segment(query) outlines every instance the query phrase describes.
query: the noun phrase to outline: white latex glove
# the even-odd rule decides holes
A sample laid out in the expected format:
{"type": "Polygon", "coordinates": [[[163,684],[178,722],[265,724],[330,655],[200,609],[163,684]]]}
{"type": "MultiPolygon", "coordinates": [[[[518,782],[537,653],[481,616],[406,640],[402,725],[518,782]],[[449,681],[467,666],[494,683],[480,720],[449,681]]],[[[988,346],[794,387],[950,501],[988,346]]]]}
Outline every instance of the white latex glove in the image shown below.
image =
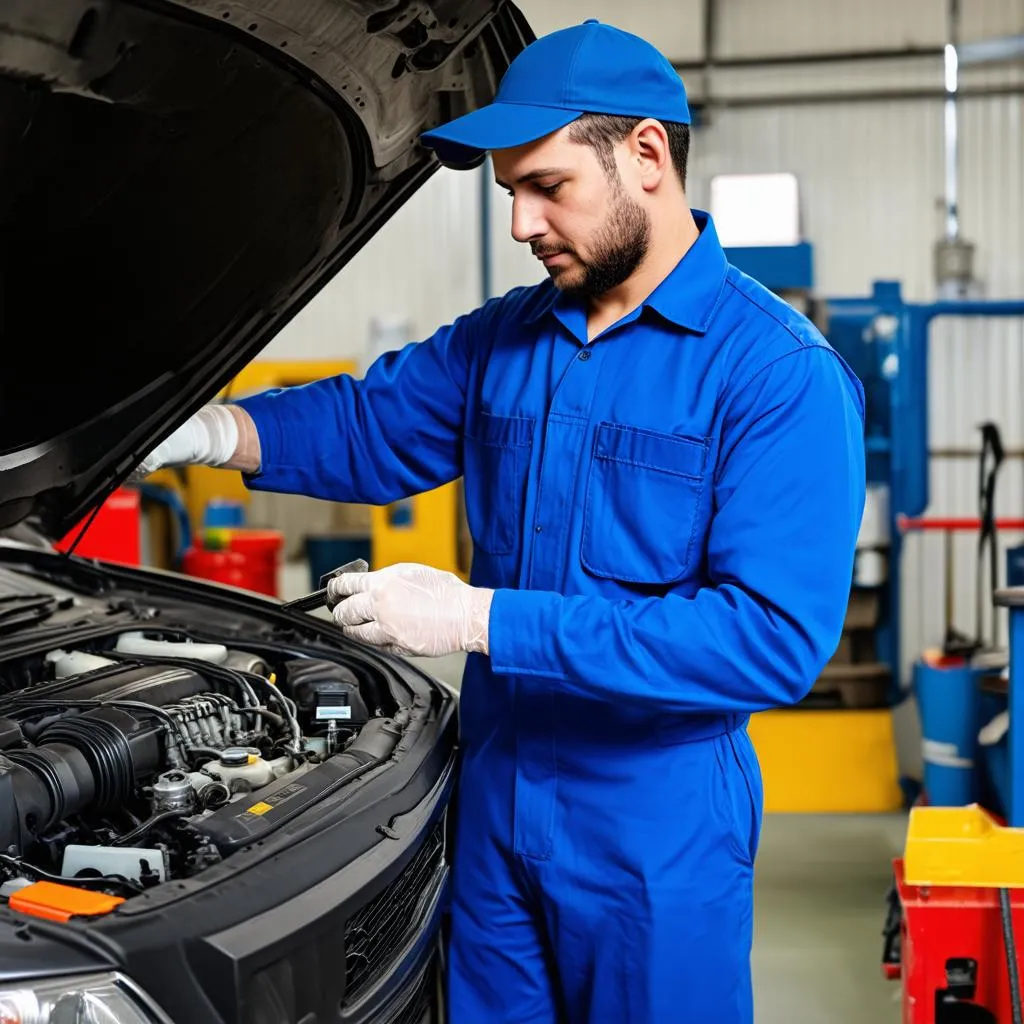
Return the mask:
{"type": "Polygon", "coordinates": [[[203,407],[154,449],[131,475],[131,482],[139,482],[147,475],[163,467],[199,464],[221,466],[229,462],[235,453],[239,440],[239,431],[235,418],[226,406],[213,404],[203,407]]]}
{"type": "Polygon", "coordinates": [[[460,651],[487,653],[489,618],[493,591],[469,586],[453,574],[423,565],[406,563],[367,573],[347,573],[329,580],[327,601],[337,623],[350,638],[402,655],[438,657],[460,651]]]}

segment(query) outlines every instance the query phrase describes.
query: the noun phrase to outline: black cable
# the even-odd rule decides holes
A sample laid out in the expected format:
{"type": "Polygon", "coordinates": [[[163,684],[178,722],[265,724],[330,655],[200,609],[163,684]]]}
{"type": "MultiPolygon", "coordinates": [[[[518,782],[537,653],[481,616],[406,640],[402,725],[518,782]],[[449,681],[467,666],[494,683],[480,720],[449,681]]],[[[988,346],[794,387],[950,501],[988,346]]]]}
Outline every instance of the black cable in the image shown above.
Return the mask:
{"type": "Polygon", "coordinates": [[[1024,1011],[1022,1007],[1020,986],[1012,918],[1010,891],[1002,887],[999,891],[1000,910],[1004,945],[1010,989],[1013,1024],[1024,1024],[1024,1011]]]}
{"type": "Polygon", "coordinates": [[[121,836],[113,842],[113,846],[118,847],[127,845],[145,835],[154,827],[162,822],[188,815],[187,811],[180,809],[159,812],[144,822],[137,828],[121,836]]]}

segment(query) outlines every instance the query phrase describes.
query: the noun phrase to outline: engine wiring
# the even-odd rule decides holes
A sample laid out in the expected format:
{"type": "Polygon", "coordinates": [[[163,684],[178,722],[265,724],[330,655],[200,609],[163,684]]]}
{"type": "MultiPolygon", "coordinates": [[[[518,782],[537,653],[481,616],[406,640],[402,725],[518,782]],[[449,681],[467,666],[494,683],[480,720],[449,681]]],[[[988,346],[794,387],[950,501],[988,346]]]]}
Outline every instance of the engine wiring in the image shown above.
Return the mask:
{"type": "Polygon", "coordinates": [[[297,755],[302,755],[302,731],[297,716],[297,708],[294,702],[283,693],[267,679],[255,673],[211,662],[198,662],[194,659],[165,656],[126,655],[120,652],[105,652],[104,656],[114,660],[145,665],[171,665],[197,671],[212,679],[235,684],[252,700],[249,707],[260,708],[260,702],[252,687],[253,682],[263,688],[267,697],[281,708],[292,735],[291,752],[297,755]]]}

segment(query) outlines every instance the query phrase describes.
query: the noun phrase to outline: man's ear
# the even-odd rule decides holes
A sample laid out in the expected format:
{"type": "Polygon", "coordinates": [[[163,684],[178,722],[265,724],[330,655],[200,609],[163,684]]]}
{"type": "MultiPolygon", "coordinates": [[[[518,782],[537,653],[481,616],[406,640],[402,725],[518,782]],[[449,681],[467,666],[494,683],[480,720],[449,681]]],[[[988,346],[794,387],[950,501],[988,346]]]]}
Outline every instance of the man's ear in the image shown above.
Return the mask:
{"type": "Polygon", "coordinates": [[[663,125],[655,119],[644,119],[634,129],[629,138],[629,160],[636,168],[641,186],[648,192],[657,188],[672,168],[670,150],[667,133],[663,125]]]}

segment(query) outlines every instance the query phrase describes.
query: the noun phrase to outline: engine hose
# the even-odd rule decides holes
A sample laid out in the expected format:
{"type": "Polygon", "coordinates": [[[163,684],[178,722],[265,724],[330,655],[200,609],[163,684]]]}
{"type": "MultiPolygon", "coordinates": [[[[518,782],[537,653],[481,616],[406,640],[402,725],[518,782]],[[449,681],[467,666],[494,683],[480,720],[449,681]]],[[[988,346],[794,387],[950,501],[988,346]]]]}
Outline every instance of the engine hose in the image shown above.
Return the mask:
{"type": "Polygon", "coordinates": [[[1020,984],[1013,926],[1010,891],[1002,887],[999,892],[1000,909],[1004,946],[1010,990],[1013,1024],[1024,1024],[1024,1010],[1022,1010],[1020,984]]]}
{"type": "Polygon", "coordinates": [[[189,745],[186,749],[186,753],[190,758],[197,757],[204,757],[215,760],[219,760],[223,752],[211,747],[189,745]]]}
{"type": "Polygon", "coordinates": [[[154,827],[164,821],[185,816],[188,812],[181,809],[176,809],[159,812],[145,821],[138,827],[116,839],[112,845],[116,847],[125,846],[143,837],[154,827]]]}
{"type": "Polygon", "coordinates": [[[203,810],[213,810],[219,808],[229,801],[231,796],[230,789],[222,782],[213,782],[201,790],[198,796],[199,803],[203,810]]]}
{"type": "MultiPolygon", "coordinates": [[[[251,677],[259,682],[265,690],[268,697],[281,707],[288,727],[292,733],[293,743],[293,750],[298,750],[302,737],[301,727],[298,722],[296,705],[289,698],[268,681],[258,676],[251,677]]],[[[242,673],[239,669],[238,673],[241,677],[242,673]]]]}
{"type": "Polygon", "coordinates": [[[120,730],[108,722],[84,717],[65,719],[50,726],[40,734],[38,742],[44,746],[56,743],[63,743],[77,748],[85,757],[92,771],[95,789],[93,798],[96,808],[101,811],[122,804],[127,800],[135,786],[135,769],[132,752],[127,739],[120,730]]]}

